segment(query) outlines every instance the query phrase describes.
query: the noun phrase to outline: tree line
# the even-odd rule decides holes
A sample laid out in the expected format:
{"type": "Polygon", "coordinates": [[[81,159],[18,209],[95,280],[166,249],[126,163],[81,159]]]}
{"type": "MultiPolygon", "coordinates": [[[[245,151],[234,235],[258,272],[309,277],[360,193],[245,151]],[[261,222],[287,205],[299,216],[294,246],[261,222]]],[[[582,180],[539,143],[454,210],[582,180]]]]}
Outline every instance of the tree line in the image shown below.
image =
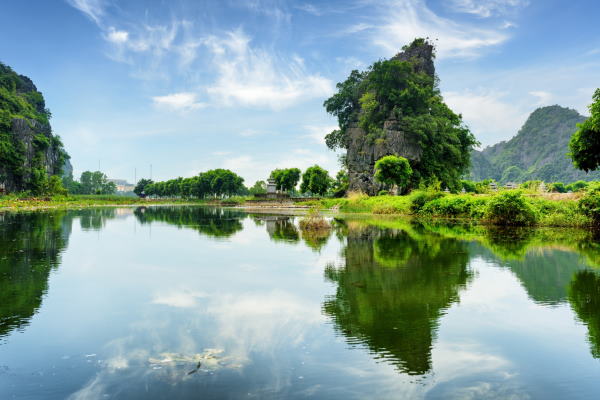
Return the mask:
{"type": "MultiPolygon", "coordinates": [[[[134,193],[141,197],[174,197],[203,199],[208,198],[222,198],[240,195],[260,195],[266,193],[266,182],[262,180],[256,181],[254,185],[248,188],[244,184],[244,179],[231,170],[225,169],[213,169],[188,178],[179,177],[171,180],[154,182],[150,179],[141,179],[135,186],[134,193]]],[[[317,165],[308,168],[303,172],[297,168],[276,169],[271,171],[270,178],[274,180],[278,191],[285,193],[296,194],[299,182],[299,192],[303,194],[323,196],[325,195],[338,196],[344,195],[348,184],[347,174],[341,170],[334,179],[330,177],[328,171],[317,165]]]]}

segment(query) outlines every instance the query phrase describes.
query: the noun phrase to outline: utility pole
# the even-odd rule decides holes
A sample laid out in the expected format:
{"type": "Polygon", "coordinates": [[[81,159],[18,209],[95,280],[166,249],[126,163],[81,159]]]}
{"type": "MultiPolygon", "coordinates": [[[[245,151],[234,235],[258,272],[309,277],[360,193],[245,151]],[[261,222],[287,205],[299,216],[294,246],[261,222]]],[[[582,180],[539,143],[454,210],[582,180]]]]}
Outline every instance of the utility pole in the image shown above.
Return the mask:
{"type": "Polygon", "coordinates": [[[100,162],[100,158],[98,161],[98,171],[101,171],[100,162]]]}

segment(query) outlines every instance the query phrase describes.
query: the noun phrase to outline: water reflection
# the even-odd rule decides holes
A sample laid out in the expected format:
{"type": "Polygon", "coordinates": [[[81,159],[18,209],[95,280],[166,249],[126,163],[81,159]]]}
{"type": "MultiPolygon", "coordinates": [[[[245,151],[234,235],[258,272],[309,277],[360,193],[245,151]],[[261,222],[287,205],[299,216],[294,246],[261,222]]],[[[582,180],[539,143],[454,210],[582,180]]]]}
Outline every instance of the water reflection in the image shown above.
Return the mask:
{"type": "Polygon", "coordinates": [[[242,230],[243,226],[240,220],[246,217],[246,213],[237,210],[202,207],[179,207],[175,206],[171,207],[163,206],[165,207],[140,207],[136,208],[134,213],[140,224],[149,224],[155,222],[164,222],[182,228],[192,229],[210,237],[221,238],[226,238],[242,230]]]}
{"type": "MultiPolygon", "coordinates": [[[[387,390],[418,381],[424,385],[451,375],[455,386],[474,376],[477,365],[491,359],[489,370],[527,372],[523,360],[509,351],[499,351],[505,334],[518,325],[523,342],[509,344],[524,347],[541,339],[548,340],[548,347],[561,347],[552,332],[529,332],[518,324],[501,328],[469,319],[469,315],[451,321],[465,304],[473,305],[473,293],[485,276],[481,265],[504,279],[497,287],[482,285],[493,291],[509,290],[521,303],[484,297],[481,301],[513,313],[516,318],[526,314],[511,306],[525,304],[530,315],[556,315],[561,328],[577,319],[586,327],[591,355],[600,359],[600,271],[594,270],[600,260],[600,245],[588,231],[514,229],[509,231],[476,226],[411,224],[403,220],[334,219],[331,230],[314,236],[298,229],[298,215],[250,214],[238,210],[201,207],[142,207],[94,209],[21,214],[0,214],[0,337],[8,337],[17,330],[32,332],[37,324],[27,325],[42,306],[48,320],[49,295],[57,291],[56,280],[47,280],[73,249],[84,255],[86,245],[116,252],[106,259],[93,252],[88,257],[101,260],[91,276],[84,268],[63,266],[64,275],[76,275],[61,290],[79,285],[96,288],[97,292],[72,301],[82,301],[82,314],[66,320],[71,328],[101,339],[84,343],[106,353],[70,393],[86,399],[118,393],[130,398],[147,396],[142,386],[165,398],[191,396],[203,389],[218,397],[235,385],[235,398],[260,393],[267,397],[284,393],[293,398],[322,393],[340,379],[349,387],[366,375],[372,380],[330,397],[347,398],[356,389],[368,393],[375,378],[385,375],[396,383],[387,390]],[[130,224],[116,224],[121,218],[147,227],[156,224],[156,234],[135,236],[130,224]],[[86,332],[99,318],[111,318],[105,332],[86,332]],[[454,342],[443,336],[445,329],[470,341],[454,342]],[[179,235],[174,227],[202,234],[179,235]],[[73,228],[72,248],[63,258],[73,228]],[[128,238],[127,249],[116,242],[128,238]],[[377,368],[363,362],[377,360],[377,368]],[[327,283],[322,283],[323,265],[327,283]],[[357,362],[344,369],[339,365],[357,362]],[[101,235],[103,228],[112,234],[101,235]]],[[[582,336],[570,336],[592,362],[582,336]]],[[[0,364],[0,393],[4,381],[20,387],[4,375],[0,364]]],[[[443,397],[445,388],[437,383],[436,391],[443,397]]],[[[498,311],[490,307],[489,317],[498,317],[498,311]]],[[[511,384],[526,378],[509,376],[511,384]]],[[[35,348],[41,346],[39,341],[27,343],[35,348]]]]}
{"type": "Polygon", "coordinates": [[[49,273],[59,265],[61,251],[66,248],[71,230],[71,218],[67,217],[63,211],[55,213],[0,214],[0,338],[6,335],[13,329],[22,329],[37,311],[47,290],[47,284],[49,273]]]}
{"type": "Polygon", "coordinates": [[[382,230],[371,227],[359,227],[349,230],[344,255],[344,264],[339,267],[328,265],[324,275],[337,285],[336,294],[324,301],[323,310],[334,321],[336,328],[352,344],[365,344],[373,353],[398,367],[400,371],[413,375],[428,373],[431,369],[431,351],[439,319],[450,305],[458,300],[460,290],[464,288],[473,276],[467,267],[469,257],[465,243],[432,235],[415,238],[403,230],[382,230]]]}
{"type": "Polygon", "coordinates": [[[578,318],[587,325],[591,352],[595,358],[600,358],[600,277],[597,272],[586,270],[577,272],[570,286],[568,292],[569,301],[578,318]]]}

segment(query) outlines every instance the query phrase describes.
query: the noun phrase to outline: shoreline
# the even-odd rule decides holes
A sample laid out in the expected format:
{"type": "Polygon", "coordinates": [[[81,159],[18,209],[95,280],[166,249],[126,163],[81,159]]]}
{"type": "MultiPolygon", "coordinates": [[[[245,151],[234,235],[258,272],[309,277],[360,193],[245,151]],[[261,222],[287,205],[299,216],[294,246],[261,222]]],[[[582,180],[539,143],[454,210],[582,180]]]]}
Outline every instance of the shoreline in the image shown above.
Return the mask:
{"type": "MultiPolygon", "coordinates": [[[[438,194],[432,197],[430,193],[420,191],[403,196],[373,196],[357,195],[344,198],[331,198],[313,199],[306,201],[258,201],[249,198],[239,197],[222,200],[145,199],[115,196],[75,196],[52,198],[38,198],[20,199],[13,197],[0,197],[0,212],[21,212],[102,207],[169,206],[208,206],[230,208],[259,213],[269,213],[302,214],[310,208],[315,208],[327,215],[356,215],[410,219],[426,222],[437,221],[451,223],[503,226],[512,224],[495,223],[487,218],[484,210],[487,203],[502,192],[478,195],[464,194],[438,194]],[[420,198],[422,203],[418,209],[414,209],[420,198]],[[437,208],[427,207],[436,204],[437,208]]],[[[578,201],[582,194],[574,193],[567,196],[559,196],[552,194],[523,193],[523,197],[536,214],[536,222],[526,225],[533,227],[551,227],[588,229],[593,227],[592,221],[581,213],[578,208],[578,201]]]]}

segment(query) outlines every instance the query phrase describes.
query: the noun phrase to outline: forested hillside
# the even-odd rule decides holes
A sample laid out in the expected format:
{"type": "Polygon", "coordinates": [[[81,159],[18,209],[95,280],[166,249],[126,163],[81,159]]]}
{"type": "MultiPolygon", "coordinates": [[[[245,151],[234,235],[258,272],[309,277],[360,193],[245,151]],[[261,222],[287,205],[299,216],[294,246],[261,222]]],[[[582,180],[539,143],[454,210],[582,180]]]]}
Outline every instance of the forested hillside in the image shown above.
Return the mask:
{"type": "Polygon", "coordinates": [[[51,116],[50,112],[46,107],[43,96],[28,77],[16,73],[9,67],[0,62],[0,188],[9,191],[19,191],[28,190],[34,193],[42,193],[47,192],[52,183],[50,177],[59,174],[68,157],[58,136],[53,135],[49,120],[51,116]]]}
{"type": "Polygon", "coordinates": [[[568,143],[571,136],[576,130],[576,125],[587,119],[574,110],[555,105],[539,108],[534,111],[527,120],[516,136],[508,140],[486,148],[482,151],[473,151],[471,159],[472,164],[470,178],[474,180],[479,180],[491,178],[504,183],[509,182],[521,182],[529,180],[542,180],[548,182],[553,182],[557,181],[568,182],[579,180],[600,180],[600,171],[588,173],[575,169],[571,160],[568,155],[568,143]]]}

